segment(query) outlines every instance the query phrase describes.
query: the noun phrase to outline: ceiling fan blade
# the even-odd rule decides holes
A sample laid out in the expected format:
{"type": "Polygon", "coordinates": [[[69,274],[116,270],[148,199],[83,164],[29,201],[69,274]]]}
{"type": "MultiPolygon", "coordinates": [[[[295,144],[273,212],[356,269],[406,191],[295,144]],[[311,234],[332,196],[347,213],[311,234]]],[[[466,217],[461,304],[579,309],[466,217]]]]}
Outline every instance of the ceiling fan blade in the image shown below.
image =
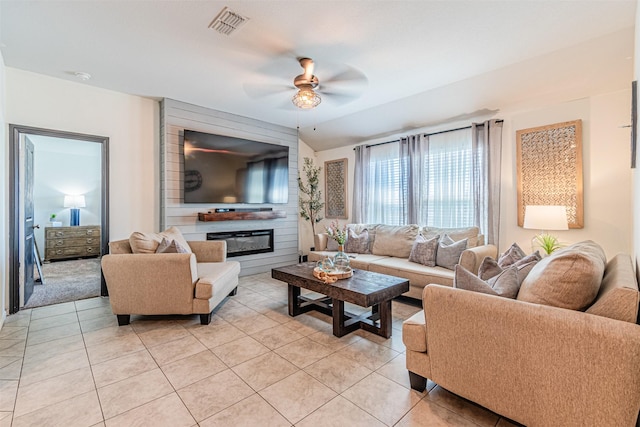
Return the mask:
{"type": "Polygon", "coordinates": [[[347,83],[350,85],[368,85],[368,81],[367,77],[363,73],[359,71],[354,68],[347,66],[347,69],[332,76],[328,78],[322,78],[320,82],[324,85],[339,85],[347,83]]]}
{"type": "Polygon", "coordinates": [[[361,93],[352,93],[352,94],[332,92],[320,92],[320,95],[323,100],[327,100],[330,103],[337,105],[344,105],[349,103],[357,99],[361,96],[361,93]]]}
{"type": "Polygon", "coordinates": [[[291,93],[293,94],[295,90],[292,85],[280,84],[272,84],[264,83],[266,84],[252,83],[245,83],[243,86],[245,92],[252,98],[264,98],[269,96],[276,95],[280,96],[284,94],[291,93]]]}

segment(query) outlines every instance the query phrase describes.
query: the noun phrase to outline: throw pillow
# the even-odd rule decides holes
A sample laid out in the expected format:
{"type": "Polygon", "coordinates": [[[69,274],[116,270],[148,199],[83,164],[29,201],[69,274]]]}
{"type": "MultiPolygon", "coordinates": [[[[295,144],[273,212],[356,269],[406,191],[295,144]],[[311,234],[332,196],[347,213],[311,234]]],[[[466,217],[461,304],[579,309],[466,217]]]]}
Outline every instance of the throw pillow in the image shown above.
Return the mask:
{"type": "Polygon", "coordinates": [[[456,264],[455,269],[453,287],[483,293],[510,298],[516,298],[520,285],[518,280],[516,267],[512,266],[504,270],[496,276],[486,281],[481,279],[461,266],[456,264]]]}
{"type": "Polygon", "coordinates": [[[152,254],[156,252],[158,246],[161,242],[163,238],[167,238],[169,240],[175,240],[189,253],[193,252],[190,247],[177,227],[172,226],[159,233],[151,233],[135,232],[129,237],[129,241],[133,254],[143,253],[152,254]]]}
{"type": "Polygon", "coordinates": [[[170,240],[164,237],[156,249],[156,253],[188,253],[188,251],[183,247],[178,242],[174,240],[170,240]]]}
{"type": "Polygon", "coordinates": [[[413,243],[419,232],[419,226],[415,224],[400,226],[380,225],[376,230],[376,234],[372,249],[372,253],[376,255],[387,255],[406,259],[409,257],[413,243]]]}
{"type": "Polygon", "coordinates": [[[584,241],[557,251],[537,263],[523,282],[517,300],[576,310],[584,310],[592,304],[598,293],[603,278],[606,261],[605,253],[599,245],[592,241],[584,241]]]}
{"type": "MultiPolygon", "coordinates": [[[[501,267],[499,265],[497,261],[491,257],[485,257],[482,262],[478,270],[478,276],[480,279],[485,281],[497,276],[505,270],[501,267]]],[[[510,268],[512,267],[516,269],[518,278],[518,284],[520,286],[531,270],[537,263],[539,259],[535,259],[534,254],[528,256],[506,268],[510,268]],[[528,259],[528,262],[522,262],[528,259]]]]}
{"type": "Polygon", "coordinates": [[[440,236],[435,236],[427,240],[422,234],[418,234],[412,247],[409,259],[410,262],[418,263],[426,266],[433,267],[436,265],[436,256],[438,248],[438,243],[440,236]]]}
{"type": "Polygon", "coordinates": [[[526,255],[524,251],[516,244],[518,243],[513,243],[509,249],[505,253],[500,256],[498,260],[498,264],[503,268],[508,266],[525,257],[526,255]]]}
{"type": "Polygon", "coordinates": [[[455,266],[459,262],[461,254],[467,247],[467,239],[465,239],[455,242],[447,235],[445,234],[439,242],[436,257],[436,265],[446,268],[450,270],[454,270],[455,266]]]}
{"type": "Polygon", "coordinates": [[[430,238],[433,236],[438,235],[442,236],[446,234],[455,241],[463,240],[464,238],[468,238],[468,243],[467,248],[478,246],[479,227],[448,228],[427,227],[423,227],[421,232],[426,238],[430,238]]]}
{"type": "Polygon", "coordinates": [[[348,228],[347,236],[347,240],[345,244],[345,252],[352,253],[357,253],[362,254],[369,253],[369,235],[367,229],[362,230],[362,232],[358,234],[352,228],[348,228]]]}

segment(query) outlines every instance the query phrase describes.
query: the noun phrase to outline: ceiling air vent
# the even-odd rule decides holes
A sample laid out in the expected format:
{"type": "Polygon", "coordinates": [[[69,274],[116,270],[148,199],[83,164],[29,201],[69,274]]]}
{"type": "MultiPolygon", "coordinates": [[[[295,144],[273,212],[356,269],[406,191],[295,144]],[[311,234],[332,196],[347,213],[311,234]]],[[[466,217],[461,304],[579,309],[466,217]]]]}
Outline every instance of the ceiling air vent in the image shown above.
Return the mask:
{"type": "Polygon", "coordinates": [[[249,18],[245,17],[234,12],[225,7],[214,19],[209,26],[209,27],[222,34],[226,35],[230,35],[247,21],[249,18]]]}

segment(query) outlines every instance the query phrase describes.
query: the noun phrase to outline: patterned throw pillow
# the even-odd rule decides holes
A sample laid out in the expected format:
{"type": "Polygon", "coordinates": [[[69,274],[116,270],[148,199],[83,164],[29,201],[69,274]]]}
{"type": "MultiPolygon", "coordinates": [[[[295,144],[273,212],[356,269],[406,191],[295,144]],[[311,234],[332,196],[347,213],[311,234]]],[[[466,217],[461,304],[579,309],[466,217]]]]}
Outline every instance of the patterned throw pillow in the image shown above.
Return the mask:
{"type": "Polygon", "coordinates": [[[518,293],[520,286],[518,279],[517,270],[516,266],[511,266],[501,272],[501,273],[487,281],[481,279],[461,266],[456,264],[453,286],[455,288],[484,293],[492,295],[515,299],[518,293]]]}
{"type": "Polygon", "coordinates": [[[450,270],[454,270],[455,266],[459,262],[461,254],[467,247],[467,239],[465,239],[455,242],[449,236],[445,234],[439,242],[436,257],[436,265],[450,270]]]}
{"type": "Polygon", "coordinates": [[[364,254],[369,253],[369,234],[367,229],[363,229],[361,233],[357,235],[356,231],[351,228],[348,228],[347,239],[345,246],[345,252],[352,253],[364,254]]]}
{"type": "Polygon", "coordinates": [[[436,256],[438,248],[439,234],[427,240],[422,234],[418,234],[412,247],[409,259],[410,262],[418,263],[426,266],[433,267],[436,265],[436,256]]]}
{"type": "Polygon", "coordinates": [[[168,240],[167,238],[163,238],[155,252],[158,253],[188,253],[188,251],[179,243],[175,240],[168,240]]]}

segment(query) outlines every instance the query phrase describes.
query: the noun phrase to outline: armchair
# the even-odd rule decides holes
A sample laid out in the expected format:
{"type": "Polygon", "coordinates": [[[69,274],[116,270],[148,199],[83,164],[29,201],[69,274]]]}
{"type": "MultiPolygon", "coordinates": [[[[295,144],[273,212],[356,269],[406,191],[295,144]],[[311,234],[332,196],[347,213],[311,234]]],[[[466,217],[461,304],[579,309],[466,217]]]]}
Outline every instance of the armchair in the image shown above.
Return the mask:
{"type": "Polygon", "coordinates": [[[131,314],[148,315],[177,314],[200,314],[201,325],[210,324],[212,312],[226,297],[236,294],[240,267],[239,262],[226,260],[226,241],[193,241],[187,242],[193,253],[133,253],[128,239],[110,242],[110,254],[102,256],[102,267],[108,289],[112,311],[117,317],[120,326],[129,324],[131,314]]]}

